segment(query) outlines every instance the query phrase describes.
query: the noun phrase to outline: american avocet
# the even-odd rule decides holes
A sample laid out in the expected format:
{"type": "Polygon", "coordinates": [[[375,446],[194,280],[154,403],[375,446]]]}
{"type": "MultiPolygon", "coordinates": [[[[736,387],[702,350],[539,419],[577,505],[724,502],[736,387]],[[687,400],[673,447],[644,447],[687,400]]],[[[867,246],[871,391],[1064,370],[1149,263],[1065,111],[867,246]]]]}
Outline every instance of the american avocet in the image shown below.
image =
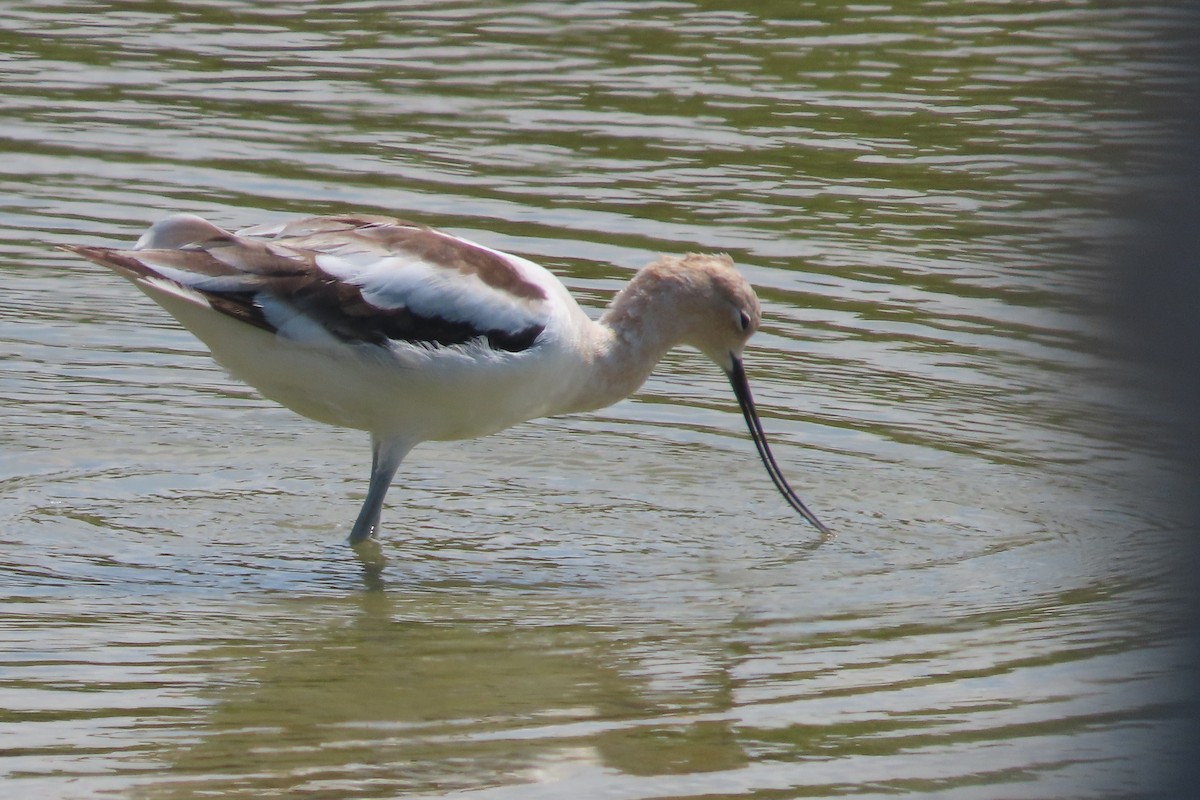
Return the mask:
{"type": "Polygon", "coordinates": [[[691,345],[710,357],[728,376],[766,471],[789,504],[824,535],[829,532],[787,484],[768,446],[743,367],[742,350],[761,320],[757,295],[725,255],[664,256],[638,272],[597,322],[589,318],[556,277],[536,263],[424,226],[378,215],[314,217],[230,233],[197,216],[180,214],[155,223],[130,250],[77,246],[66,248],[128,278],[208,346],[216,360],[235,376],[294,412],[328,424],[365,430],[372,435],[373,456],[368,493],[349,537],[354,545],[377,533],[384,497],[403,458],[418,442],[480,437],[533,418],[604,408],[638,390],[663,355],[675,345],[691,345]]]}

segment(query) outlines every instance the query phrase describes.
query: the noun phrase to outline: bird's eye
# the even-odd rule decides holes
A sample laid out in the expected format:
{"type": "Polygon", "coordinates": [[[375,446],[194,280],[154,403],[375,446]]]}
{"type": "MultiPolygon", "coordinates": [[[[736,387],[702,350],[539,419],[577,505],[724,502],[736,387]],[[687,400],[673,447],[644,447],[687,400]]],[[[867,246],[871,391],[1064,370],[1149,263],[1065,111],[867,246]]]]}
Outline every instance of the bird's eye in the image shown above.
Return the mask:
{"type": "Polygon", "coordinates": [[[745,331],[749,329],[751,324],[751,316],[744,310],[739,312],[738,323],[741,331],[745,331]]]}

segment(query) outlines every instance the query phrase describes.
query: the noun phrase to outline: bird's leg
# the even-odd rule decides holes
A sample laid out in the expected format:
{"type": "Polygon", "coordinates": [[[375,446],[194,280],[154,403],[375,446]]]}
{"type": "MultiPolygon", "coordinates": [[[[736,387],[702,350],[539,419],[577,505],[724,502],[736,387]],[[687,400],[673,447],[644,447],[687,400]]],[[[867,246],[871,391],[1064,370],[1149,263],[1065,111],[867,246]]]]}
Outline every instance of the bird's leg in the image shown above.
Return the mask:
{"type": "Polygon", "coordinates": [[[372,434],[372,465],[368,493],[350,534],[349,541],[350,545],[356,545],[371,537],[377,532],[384,499],[398,467],[411,448],[410,444],[400,440],[383,438],[372,434]]]}

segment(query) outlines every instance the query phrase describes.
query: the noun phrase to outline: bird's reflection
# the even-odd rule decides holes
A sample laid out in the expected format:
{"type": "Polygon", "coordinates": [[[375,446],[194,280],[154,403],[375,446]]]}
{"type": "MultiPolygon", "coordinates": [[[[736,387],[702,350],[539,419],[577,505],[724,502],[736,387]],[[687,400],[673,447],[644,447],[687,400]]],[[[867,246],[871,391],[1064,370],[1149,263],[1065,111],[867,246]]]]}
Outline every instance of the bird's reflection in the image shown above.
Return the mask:
{"type": "Polygon", "coordinates": [[[288,598],[271,620],[285,619],[284,625],[218,645],[206,660],[230,666],[233,673],[214,681],[213,705],[196,729],[196,743],[169,752],[171,779],[146,789],[147,797],[194,796],[195,792],[310,790],[332,783],[370,787],[362,797],[445,791],[541,780],[581,762],[638,776],[735,768],[747,760],[731,728],[718,717],[731,703],[725,688],[688,701],[700,713],[680,715],[676,704],[657,701],[638,670],[638,658],[608,626],[582,623],[600,613],[585,601],[556,592],[489,591],[487,587],[388,586],[388,562],[378,545],[359,547],[363,589],[345,597],[288,598]]]}
{"type": "Polygon", "coordinates": [[[384,577],[387,560],[380,542],[373,537],[353,545],[353,550],[361,566],[364,589],[369,592],[383,592],[385,585],[384,577]]]}

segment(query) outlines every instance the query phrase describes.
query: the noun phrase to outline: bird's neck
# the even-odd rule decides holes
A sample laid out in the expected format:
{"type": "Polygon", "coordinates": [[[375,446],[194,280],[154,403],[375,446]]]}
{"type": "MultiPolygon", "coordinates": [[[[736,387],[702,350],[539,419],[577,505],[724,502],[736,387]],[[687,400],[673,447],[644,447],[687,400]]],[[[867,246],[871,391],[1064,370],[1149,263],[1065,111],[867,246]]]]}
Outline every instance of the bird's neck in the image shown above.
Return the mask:
{"type": "Polygon", "coordinates": [[[590,362],[584,383],[576,397],[575,411],[592,410],[608,406],[635,393],[650,375],[655,366],[670,349],[682,340],[675,317],[660,313],[661,303],[636,277],[619,293],[599,320],[590,325],[588,347],[590,362]]]}

